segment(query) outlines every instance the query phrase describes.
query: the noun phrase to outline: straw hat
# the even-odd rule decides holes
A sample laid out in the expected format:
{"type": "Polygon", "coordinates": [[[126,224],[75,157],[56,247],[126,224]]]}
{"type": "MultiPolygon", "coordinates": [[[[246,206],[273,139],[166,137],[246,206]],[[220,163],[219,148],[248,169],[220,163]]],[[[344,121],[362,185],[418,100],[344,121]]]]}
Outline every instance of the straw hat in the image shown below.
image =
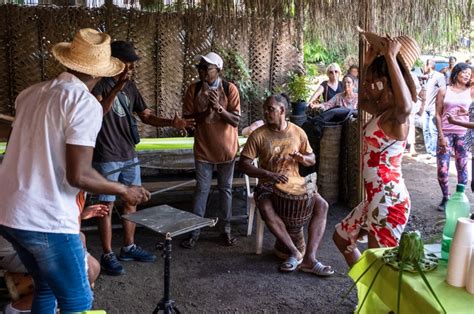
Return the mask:
{"type": "Polygon", "coordinates": [[[97,77],[111,77],[120,74],[124,69],[125,65],[118,59],[111,56],[111,39],[109,35],[90,28],[78,30],[71,43],[63,42],[57,44],[53,46],[52,51],[53,55],[61,64],[70,69],[82,73],[97,77]]]}
{"type": "MultiPolygon", "coordinates": [[[[413,38],[406,36],[399,36],[392,39],[401,43],[400,53],[396,56],[399,63],[404,69],[404,77],[407,84],[409,88],[413,101],[416,102],[417,100],[416,86],[415,82],[413,78],[410,74],[412,68],[416,61],[421,55],[421,50],[416,42],[413,38]]],[[[383,46],[384,38],[374,33],[368,32],[364,32],[362,29],[358,28],[359,32],[366,38],[370,45],[374,46],[377,50],[382,50],[383,46]]]]}

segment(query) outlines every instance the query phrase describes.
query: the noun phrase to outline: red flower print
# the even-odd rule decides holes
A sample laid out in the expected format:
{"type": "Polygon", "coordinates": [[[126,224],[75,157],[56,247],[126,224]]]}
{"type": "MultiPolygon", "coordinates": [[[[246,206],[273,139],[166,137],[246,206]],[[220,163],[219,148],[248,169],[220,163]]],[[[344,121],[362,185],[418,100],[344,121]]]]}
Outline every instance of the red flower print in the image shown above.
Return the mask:
{"type": "Polygon", "coordinates": [[[402,154],[398,154],[398,155],[393,156],[389,158],[390,164],[394,167],[400,167],[401,163],[401,158],[402,154]]]}
{"type": "Polygon", "coordinates": [[[389,206],[388,208],[387,223],[390,223],[394,228],[400,225],[400,226],[404,226],[407,222],[407,218],[405,214],[407,211],[408,204],[408,200],[407,198],[404,202],[396,204],[393,206],[389,206]]]}
{"type": "Polygon", "coordinates": [[[372,151],[369,154],[369,159],[367,163],[368,167],[369,167],[373,168],[378,166],[380,161],[380,152],[376,152],[372,151]]]}
{"type": "Polygon", "coordinates": [[[378,140],[375,138],[366,136],[365,139],[366,142],[371,146],[373,146],[377,148],[380,148],[380,144],[378,140]]]}
{"type": "Polygon", "coordinates": [[[382,130],[378,130],[373,133],[374,135],[375,136],[382,139],[384,138],[384,134],[382,130]]]}
{"type": "Polygon", "coordinates": [[[394,238],[390,230],[384,227],[378,229],[374,226],[374,231],[378,239],[379,245],[382,247],[394,247],[398,245],[398,241],[394,238]]]}
{"type": "Polygon", "coordinates": [[[387,184],[393,181],[396,183],[400,182],[399,181],[400,173],[390,169],[385,165],[383,164],[379,166],[378,174],[381,179],[383,183],[383,184],[387,184]]]}
{"type": "Polygon", "coordinates": [[[375,188],[374,189],[373,184],[374,183],[370,182],[366,184],[365,185],[367,196],[367,202],[372,202],[374,195],[381,191],[381,186],[379,186],[375,188]]]}

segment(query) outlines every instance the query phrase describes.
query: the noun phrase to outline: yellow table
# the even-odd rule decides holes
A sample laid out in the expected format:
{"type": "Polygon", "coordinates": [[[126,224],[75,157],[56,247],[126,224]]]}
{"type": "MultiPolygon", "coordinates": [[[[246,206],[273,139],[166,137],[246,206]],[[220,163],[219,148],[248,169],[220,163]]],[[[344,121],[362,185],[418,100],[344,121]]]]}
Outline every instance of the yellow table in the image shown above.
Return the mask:
{"type": "MultiPolygon", "coordinates": [[[[474,295],[469,294],[464,288],[456,288],[449,285],[445,282],[447,267],[447,263],[441,260],[439,265],[435,270],[425,273],[427,279],[441,302],[448,313],[470,313],[474,314],[474,295]]],[[[386,264],[381,270],[376,279],[369,295],[362,308],[360,313],[387,313],[391,311],[396,312],[397,304],[398,278],[398,271],[386,264]]],[[[442,313],[441,309],[422,279],[419,275],[412,273],[404,272],[402,282],[402,287],[400,313],[442,313]]],[[[367,268],[376,259],[375,263],[371,268],[362,278],[357,284],[359,307],[367,291],[368,287],[372,281],[376,272],[383,263],[381,259],[384,249],[371,249],[365,251],[358,262],[350,269],[349,276],[355,281],[367,268]]]]}

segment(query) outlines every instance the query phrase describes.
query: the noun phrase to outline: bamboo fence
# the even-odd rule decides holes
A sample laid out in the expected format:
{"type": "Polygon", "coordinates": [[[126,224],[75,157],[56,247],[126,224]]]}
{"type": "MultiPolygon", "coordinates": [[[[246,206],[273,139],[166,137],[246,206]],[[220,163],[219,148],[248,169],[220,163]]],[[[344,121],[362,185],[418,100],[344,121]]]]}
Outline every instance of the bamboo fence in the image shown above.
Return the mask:
{"type": "MultiPolygon", "coordinates": [[[[194,66],[194,56],[221,49],[238,51],[251,71],[251,80],[263,90],[271,91],[274,87],[283,83],[289,71],[301,69],[303,60],[301,51],[295,46],[295,37],[294,22],[290,19],[275,20],[271,18],[243,17],[209,16],[196,11],[174,12],[150,12],[121,8],[114,6],[103,6],[99,8],[71,7],[0,5],[0,55],[0,82],[0,113],[14,115],[14,100],[20,91],[40,81],[51,79],[65,69],[51,55],[51,48],[55,43],[72,40],[74,34],[79,28],[89,27],[102,30],[110,34],[113,40],[128,40],[133,42],[141,58],[136,67],[135,80],[148,106],[160,116],[170,118],[177,112],[181,112],[183,95],[186,89],[197,77],[197,72],[194,66]]],[[[243,103],[241,128],[262,117],[261,103],[243,103]]],[[[159,137],[176,135],[172,129],[139,125],[142,137],[159,137]]],[[[224,63],[224,77],[226,68],[224,63]]]]}

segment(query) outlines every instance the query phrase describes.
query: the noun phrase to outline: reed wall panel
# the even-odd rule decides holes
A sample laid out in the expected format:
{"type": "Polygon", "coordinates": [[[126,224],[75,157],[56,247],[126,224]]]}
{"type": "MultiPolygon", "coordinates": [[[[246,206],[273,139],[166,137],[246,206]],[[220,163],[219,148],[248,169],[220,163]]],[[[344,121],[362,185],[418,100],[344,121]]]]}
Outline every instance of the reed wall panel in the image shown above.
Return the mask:
{"type": "MultiPolygon", "coordinates": [[[[11,5],[0,5],[0,56],[0,113],[14,114],[13,106],[15,98],[20,91],[33,84],[44,80],[51,79],[65,69],[51,55],[51,47],[57,42],[70,41],[78,29],[86,27],[103,30],[110,34],[113,40],[129,40],[133,42],[141,58],[136,67],[135,80],[148,106],[159,115],[171,119],[176,112],[182,112],[182,98],[188,86],[197,79],[197,72],[194,66],[194,56],[218,49],[237,51],[251,70],[251,78],[262,90],[270,91],[285,81],[288,71],[302,69],[302,52],[295,48],[293,23],[280,20],[276,22],[271,18],[243,17],[228,18],[189,11],[178,13],[160,12],[154,13],[116,7],[85,8],[81,7],[27,7],[11,5]]],[[[261,103],[254,104],[242,103],[242,119],[240,129],[262,117],[261,103]]],[[[178,132],[169,128],[156,128],[140,124],[140,130],[143,137],[152,137],[175,136],[178,132]]],[[[232,71],[232,66],[224,64],[224,68],[232,71]]]]}

